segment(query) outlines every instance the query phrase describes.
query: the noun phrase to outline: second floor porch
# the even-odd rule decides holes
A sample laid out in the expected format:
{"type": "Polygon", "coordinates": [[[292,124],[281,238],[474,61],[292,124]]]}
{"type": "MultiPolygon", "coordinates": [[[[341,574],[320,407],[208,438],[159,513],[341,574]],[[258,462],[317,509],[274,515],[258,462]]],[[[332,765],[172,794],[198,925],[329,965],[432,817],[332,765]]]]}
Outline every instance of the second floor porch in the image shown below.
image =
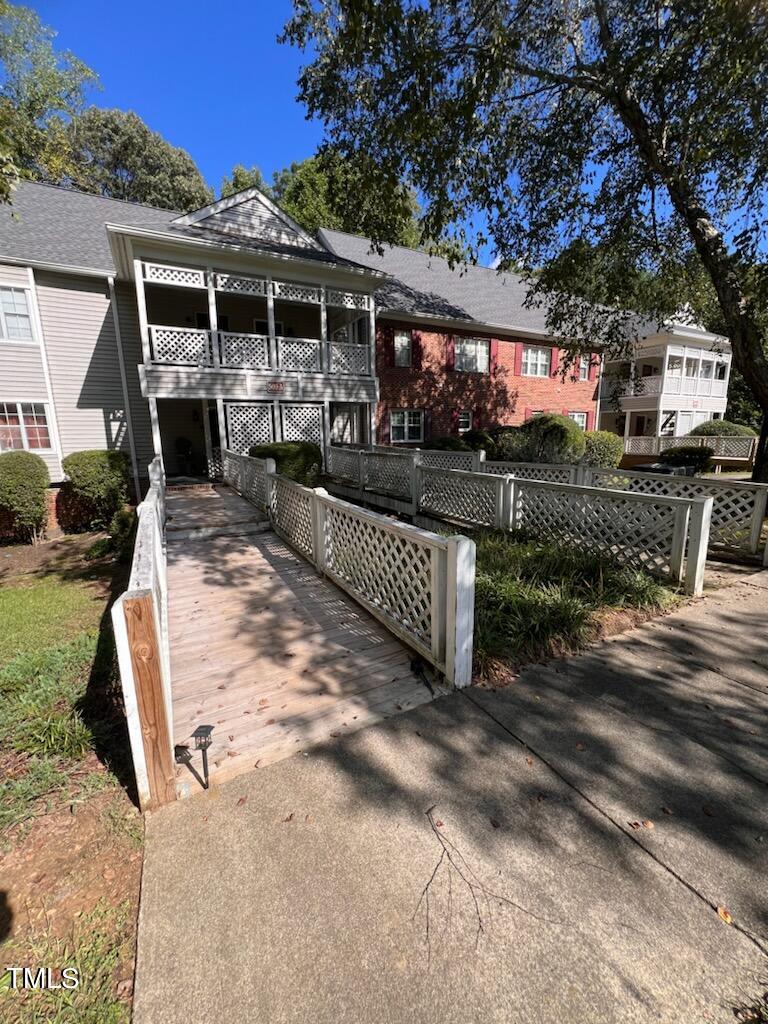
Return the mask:
{"type": "Polygon", "coordinates": [[[617,403],[622,408],[656,408],[666,396],[684,396],[694,398],[712,398],[725,400],[727,396],[730,367],[730,355],[699,348],[677,346],[668,348],[660,347],[645,352],[639,351],[633,360],[607,362],[600,389],[600,401],[617,403]]]}

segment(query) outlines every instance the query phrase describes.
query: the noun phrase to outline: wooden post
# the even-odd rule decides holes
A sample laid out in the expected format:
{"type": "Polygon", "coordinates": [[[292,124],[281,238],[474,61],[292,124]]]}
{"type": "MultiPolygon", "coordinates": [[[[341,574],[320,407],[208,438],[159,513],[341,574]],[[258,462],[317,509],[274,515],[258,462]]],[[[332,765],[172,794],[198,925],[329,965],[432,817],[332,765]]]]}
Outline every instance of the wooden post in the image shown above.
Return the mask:
{"type": "MultiPolygon", "coordinates": [[[[768,499],[768,487],[757,487],[755,495],[750,531],[749,548],[751,553],[757,554],[759,549],[763,522],[766,514],[766,506],[768,499]]],[[[766,545],[766,557],[768,557],[768,545],[766,545]]]]}
{"type": "Polygon", "coordinates": [[[324,502],[319,499],[329,497],[326,488],[319,487],[314,489],[312,501],[312,536],[314,560],[315,565],[320,573],[324,572],[326,562],[325,541],[325,526],[326,508],[324,502]]]}
{"type": "Polygon", "coordinates": [[[692,499],[689,522],[689,529],[685,579],[685,592],[693,596],[700,596],[703,592],[704,575],[709,538],[712,510],[714,499],[710,497],[692,499]]]}
{"type": "Polygon", "coordinates": [[[125,617],[126,635],[135,689],[136,705],[141,733],[149,794],[147,809],[159,807],[176,799],[175,776],[172,741],[170,733],[163,688],[163,662],[154,614],[152,594],[148,591],[135,591],[124,596],[122,604],[125,617]]]}
{"type": "Polygon", "coordinates": [[[447,605],[446,614],[446,678],[458,688],[470,685],[472,680],[476,548],[473,540],[458,534],[448,539],[446,582],[447,605]]]}

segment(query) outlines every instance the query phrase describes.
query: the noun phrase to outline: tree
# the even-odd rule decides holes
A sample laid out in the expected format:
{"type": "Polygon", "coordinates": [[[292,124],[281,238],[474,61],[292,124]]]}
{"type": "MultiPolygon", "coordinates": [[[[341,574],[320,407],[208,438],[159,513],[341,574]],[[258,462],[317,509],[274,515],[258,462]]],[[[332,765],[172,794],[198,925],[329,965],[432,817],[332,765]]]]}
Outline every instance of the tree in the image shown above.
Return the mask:
{"type": "MultiPolygon", "coordinates": [[[[632,5],[613,0],[457,0],[423,4],[416,0],[294,0],[295,10],[282,38],[314,52],[299,81],[309,113],[324,120],[329,142],[350,161],[374,155],[383,174],[406,176],[425,198],[424,228],[435,238],[451,223],[466,223],[474,245],[485,243],[484,231],[472,232],[472,217],[482,212],[489,236],[502,260],[521,259],[530,277],[530,301],[544,303],[551,328],[574,353],[599,341],[627,344],[633,317],[617,307],[597,309],[573,290],[579,261],[555,260],[577,238],[662,278],[669,266],[684,266],[694,257],[712,287],[737,367],[762,409],[763,425],[756,477],[768,477],[768,363],[760,321],[768,300],[768,274],[750,272],[761,263],[768,195],[768,153],[764,141],[768,117],[768,8],[758,0],[717,4],[694,0],[637,0],[632,5]]],[[[679,307],[653,289],[639,290],[640,312],[663,322],[679,307]]]]}
{"type": "Polygon", "coordinates": [[[83,108],[85,87],[96,84],[97,76],[89,67],[68,51],[57,53],[53,46],[55,31],[42,25],[36,13],[28,8],[0,2],[0,119],[5,146],[0,141],[0,150],[22,176],[57,182],[71,170],[70,155],[66,134],[66,121],[83,108]]]}
{"type": "Polygon", "coordinates": [[[230,177],[224,176],[221,183],[220,192],[220,197],[224,198],[249,188],[256,187],[266,195],[271,197],[272,191],[263,176],[260,170],[255,164],[249,169],[240,163],[234,166],[230,177]]]}
{"type": "Polygon", "coordinates": [[[159,134],[153,131],[133,112],[91,107],[72,120],[66,131],[71,146],[73,170],[70,175],[72,182],[81,189],[108,197],[152,205],[171,210],[189,211],[201,208],[212,201],[213,196],[188,152],[170,144],[159,134]]]}

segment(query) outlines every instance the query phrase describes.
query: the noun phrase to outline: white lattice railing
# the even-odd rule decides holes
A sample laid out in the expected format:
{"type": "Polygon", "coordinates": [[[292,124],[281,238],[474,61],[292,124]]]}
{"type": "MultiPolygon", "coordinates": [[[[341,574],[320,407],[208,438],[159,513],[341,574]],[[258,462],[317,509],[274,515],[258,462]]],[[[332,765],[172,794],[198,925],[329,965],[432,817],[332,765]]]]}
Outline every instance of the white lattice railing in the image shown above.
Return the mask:
{"type": "Polygon", "coordinates": [[[268,460],[259,460],[224,452],[224,480],[250,500],[260,503],[261,493],[252,483],[259,478],[266,482],[268,507],[273,528],[279,535],[407,643],[437,667],[456,686],[468,686],[471,680],[474,609],[475,544],[465,536],[443,537],[359,508],[330,495],[322,488],[311,490],[268,470],[268,460]],[[247,463],[261,463],[251,470],[247,463]]]}
{"type": "Polygon", "coordinates": [[[247,333],[219,332],[220,356],[220,362],[223,367],[233,368],[270,369],[270,357],[269,340],[267,336],[247,333]]]}
{"type": "Polygon", "coordinates": [[[149,466],[150,486],[146,496],[137,509],[137,529],[128,587],[113,605],[112,619],[129,736],[140,806],[145,809],[174,799],[172,705],[167,593],[167,566],[165,544],[165,474],[161,458],[157,456],[149,466]]]}
{"type": "Polygon", "coordinates": [[[484,471],[489,474],[506,475],[513,475],[519,479],[546,480],[551,482],[572,484],[578,482],[578,474],[579,466],[573,465],[524,463],[520,462],[495,461],[490,461],[484,463],[484,471]]]}
{"type": "Polygon", "coordinates": [[[442,469],[419,466],[416,475],[418,489],[416,499],[418,509],[423,512],[451,520],[457,520],[482,526],[503,528],[504,495],[505,477],[459,470],[446,471],[442,469]]]}
{"type": "Polygon", "coordinates": [[[230,293],[267,297],[267,278],[262,278],[216,272],[215,277],[215,289],[230,293]]]}
{"type": "Polygon", "coordinates": [[[328,449],[326,470],[329,474],[342,480],[349,481],[355,484],[360,484],[362,476],[362,457],[365,453],[359,449],[338,447],[334,445],[328,449]]]}
{"type": "Polygon", "coordinates": [[[212,364],[211,336],[209,331],[200,329],[149,325],[149,334],[153,358],[156,362],[169,364],[195,366],[207,366],[212,364]]]}
{"type": "Polygon", "coordinates": [[[646,494],[688,498],[709,496],[713,498],[710,545],[757,553],[761,545],[761,533],[768,500],[768,485],[697,477],[665,475],[627,470],[584,467],[584,482],[592,485],[646,494]]]}
{"type": "Polygon", "coordinates": [[[413,487],[415,464],[414,453],[391,451],[374,451],[363,453],[363,488],[383,492],[410,499],[413,493],[413,487]]]}
{"type": "Polygon", "coordinates": [[[277,337],[277,347],[278,369],[291,371],[316,372],[322,371],[322,343],[317,339],[277,337]]]}
{"type": "Polygon", "coordinates": [[[359,310],[368,310],[370,303],[369,297],[366,294],[357,292],[349,292],[328,288],[326,291],[326,302],[328,306],[333,306],[359,310]]]}
{"type": "Polygon", "coordinates": [[[753,458],[757,442],[757,437],[729,436],[711,436],[691,435],[675,437],[628,437],[625,441],[625,453],[630,454],[655,455],[674,447],[708,447],[713,449],[715,459],[733,459],[749,461],[753,458]]]}
{"type": "Polygon", "coordinates": [[[188,267],[152,262],[144,262],[142,265],[144,280],[149,283],[174,286],[197,288],[206,288],[206,283],[205,271],[200,268],[188,267]]]}
{"type": "Polygon", "coordinates": [[[331,359],[330,367],[332,373],[347,375],[365,375],[369,374],[370,358],[370,350],[368,345],[338,342],[333,342],[330,347],[331,359]]]}
{"type": "Polygon", "coordinates": [[[269,474],[275,474],[275,463],[273,459],[260,459],[247,456],[225,449],[222,455],[223,461],[223,479],[239,493],[257,507],[263,510],[268,510],[269,502],[269,491],[268,480],[269,474]]]}
{"type": "Polygon", "coordinates": [[[485,451],[449,451],[425,449],[419,449],[417,458],[420,465],[431,468],[460,470],[480,472],[485,462],[485,451]]]}
{"type": "Polygon", "coordinates": [[[280,300],[303,303],[319,304],[321,300],[322,287],[298,282],[273,281],[273,293],[275,298],[280,300]]]}

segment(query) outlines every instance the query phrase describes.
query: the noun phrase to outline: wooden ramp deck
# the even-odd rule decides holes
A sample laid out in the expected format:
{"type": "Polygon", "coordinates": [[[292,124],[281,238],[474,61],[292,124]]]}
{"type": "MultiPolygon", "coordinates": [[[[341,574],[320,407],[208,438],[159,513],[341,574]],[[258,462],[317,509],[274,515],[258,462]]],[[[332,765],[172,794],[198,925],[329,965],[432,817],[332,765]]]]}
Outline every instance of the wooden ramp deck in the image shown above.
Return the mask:
{"type": "MultiPolygon", "coordinates": [[[[215,783],[256,767],[261,767],[434,699],[425,682],[411,671],[412,653],[388,630],[271,532],[229,533],[230,518],[247,525],[255,509],[233,492],[221,487],[207,495],[199,492],[169,496],[169,513],[179,530],[168,532],[168,592],[174,743],[194,748],[191,735],[201,724],[214,727],[209,755],[211,778],[215,783]],[[215,521],[225,531],[216,535],[197,536],[197,531],[215,521]]],[[[176,783],[183,794],[199,787],[188,767],[178,765],[176,783]]],[[[193,752],[193,765],[200,772],[200,753],[193,752]]],[[[433,682],[434,696],[446,691],[433,682]]]]}

